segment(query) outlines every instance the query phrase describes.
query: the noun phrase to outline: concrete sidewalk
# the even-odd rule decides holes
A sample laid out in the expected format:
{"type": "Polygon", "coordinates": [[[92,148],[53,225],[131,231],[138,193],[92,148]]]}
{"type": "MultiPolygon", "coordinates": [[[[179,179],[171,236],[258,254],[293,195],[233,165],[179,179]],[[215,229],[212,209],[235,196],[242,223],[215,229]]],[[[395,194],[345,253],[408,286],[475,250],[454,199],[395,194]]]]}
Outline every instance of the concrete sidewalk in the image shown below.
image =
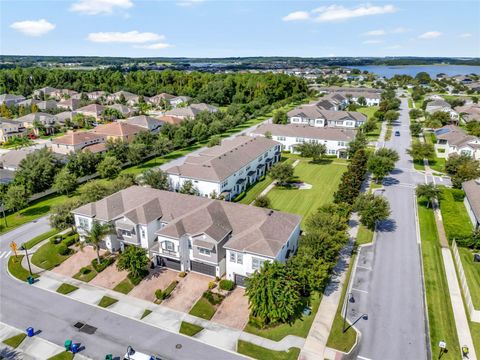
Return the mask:
{"type": "MultiPolygon", "coordinates": [[[[26,337],[19,346],[15,349],[4,344],[3,341],[11,337],[25,332],[25,330],[20,330],[3,323],[0,323],[0,348],[0,357],[14,360],[19,359],[28,360],[32,359],[44,360],[61,353],[65,351],[64,347],[50,342],[42,338],[37,335],[33,337],[26,337]]],[[[74,360],[86,360],[90,359],[78,353],[74,356],[74,360]]]]}

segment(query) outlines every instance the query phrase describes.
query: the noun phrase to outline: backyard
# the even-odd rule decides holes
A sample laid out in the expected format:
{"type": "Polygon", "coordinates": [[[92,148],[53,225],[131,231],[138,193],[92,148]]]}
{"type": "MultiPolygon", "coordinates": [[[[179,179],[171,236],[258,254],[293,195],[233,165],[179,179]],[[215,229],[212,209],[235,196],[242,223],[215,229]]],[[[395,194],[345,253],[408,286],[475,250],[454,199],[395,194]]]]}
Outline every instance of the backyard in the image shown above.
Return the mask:
{"type": "Polygon", "coordinates": [[[474,251],[466,248],[458,247],[458,249],[465,275],[472,299],[473,304],[475,309],[480,310],[480,262],[474,262],[473,257],[474,251]]]}
{"type": "Polygon", "coordinates": [[[472,234],[473,227],[463,202],[464,194],[463,190],[443,188],[440,203],[440,207],[444,224],[446,234],[449,241],[450,242],[455,239],[460,243],[462,239],[470,239],[472,234]]]}

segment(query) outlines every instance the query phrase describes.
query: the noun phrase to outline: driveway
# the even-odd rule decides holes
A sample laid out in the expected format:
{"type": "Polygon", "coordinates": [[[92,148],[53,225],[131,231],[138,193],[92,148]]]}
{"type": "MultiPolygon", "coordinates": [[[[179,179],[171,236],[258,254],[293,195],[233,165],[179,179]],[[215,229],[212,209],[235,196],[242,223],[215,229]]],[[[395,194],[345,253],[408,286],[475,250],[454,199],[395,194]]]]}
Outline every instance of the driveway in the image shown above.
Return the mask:
{"type": "MultiPolygon", "coordinates": [[[[96,252],[91,246],[87,246],[80,250],[76,253],[70,257],[57,267],[55,267],[52,271],[56,273],[61,274],[65,276],[72,277],[77,273],[78,273],[81,268],[91,264],[92,260],[96,258],[96,252]]],[[[102,254],[102,250],[100,253],[102,254]]]]}
{"type": "Polygon", "coordinates": [[[90,281],[90,284],[110,289],[112,289],[120,282],[125,279],[128,273],[127,271],[121,271],[117,270],[116,263],[114,263],[98,274],[95,278],[90,281]]]}
{"type": "Polygon", "coordinates": [[[186,277],[182,279],[172,293],[170,298],[161,303],[161,304],[173,309],[187,313],[208,288],[208,283],[214,279],[204,275],[190,272],[186,277]]]}
{"type": "Polygon", "coordinates": [[[157,267],[152,270],[148,276],[139,283],[128,295],[134,296],[141,299],[154,302],[155,298],[155,292],[158,288],[164,290],[172,281],[177,280],[182,281],[184,280],[178,277],[178,272],[162,267],[157,267]]]}
{"type": "Polygon", "coordinates": [[[237,287],[227,296],[219,306],[217,310],[212,319],[212,321],[234,328],[241,330],[243,329],[247,322],[249,317],[248,300],[247,296],[245,296],[245,289],[237,287]]]}

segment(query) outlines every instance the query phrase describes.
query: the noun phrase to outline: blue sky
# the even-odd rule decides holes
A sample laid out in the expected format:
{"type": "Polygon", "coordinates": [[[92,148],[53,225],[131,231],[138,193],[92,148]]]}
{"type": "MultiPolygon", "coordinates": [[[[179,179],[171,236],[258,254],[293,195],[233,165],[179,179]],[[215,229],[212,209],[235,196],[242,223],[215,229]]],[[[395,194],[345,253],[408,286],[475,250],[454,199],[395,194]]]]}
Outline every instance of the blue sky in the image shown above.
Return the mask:
{"type": "Polygon", "coordinates": [[[12,55],[95,55],[99,56],[160,57],[294,56],[307,57],[344,56],[480,56],[480,1],[410,1],[370,2],[338,0],[334,1],[176,0],[167,1],[157,0],[59,0],[53,1],[33,0],[0,0],[0,53],[12,55]]]}

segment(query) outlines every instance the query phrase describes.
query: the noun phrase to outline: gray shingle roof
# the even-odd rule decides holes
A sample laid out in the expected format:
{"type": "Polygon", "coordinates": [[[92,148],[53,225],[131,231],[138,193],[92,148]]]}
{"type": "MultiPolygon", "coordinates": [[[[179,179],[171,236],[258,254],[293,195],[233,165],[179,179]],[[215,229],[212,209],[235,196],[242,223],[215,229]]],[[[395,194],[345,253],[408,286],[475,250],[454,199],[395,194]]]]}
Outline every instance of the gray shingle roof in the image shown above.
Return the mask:
{"type": "Polygon", "coordinates": [[[263,124],[258,127],[251,133],[255,134],[262,135],[269,131],[273,136],[296,137],[323,140],[344,141],[348,142],[353,140],[356,135],[356,131],[352,129],[348,129],[328,127],[314,127],[306,125],[286,124],[288,125],[274,124],[263,124]]]}
{"type": "Polygon", "coordinates": [[[471,180],[463,183],[462,186],[469,203],[476,217],[477,221],[480,221],[480,179],[475,180],[471,180]]]}
{"type": "Polygon", "coordinates": [[[359,112],[351,111],[337,111],[325,110],[321,109],[314,105],[306,105],[298,107],[292,110],[287,113],[288,117],[300,117],[305,118],[310,120],[319,119],[325,119],[328,121],[343,120],[366,121],[367,117],[363,114],[359,112]]]}

